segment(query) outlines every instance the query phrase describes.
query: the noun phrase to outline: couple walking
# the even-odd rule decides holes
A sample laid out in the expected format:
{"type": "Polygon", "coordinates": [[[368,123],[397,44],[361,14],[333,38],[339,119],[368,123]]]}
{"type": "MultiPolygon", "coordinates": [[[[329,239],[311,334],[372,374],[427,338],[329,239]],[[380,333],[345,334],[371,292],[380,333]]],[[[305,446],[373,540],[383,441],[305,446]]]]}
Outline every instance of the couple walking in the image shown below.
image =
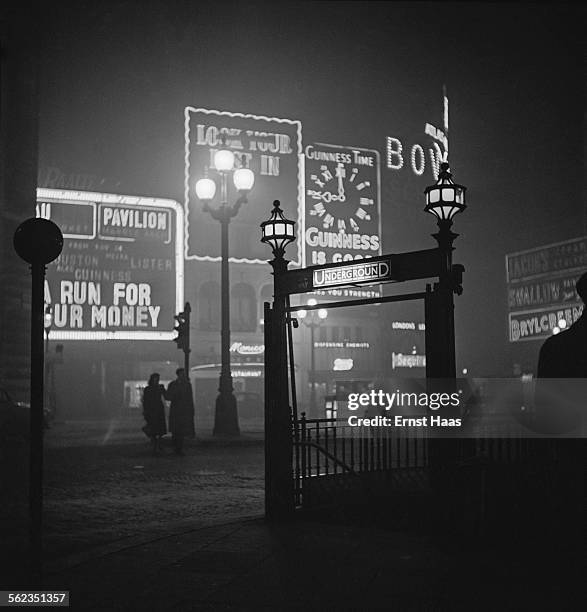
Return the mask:
{"type": "Polygon", "coordinates": [[[148,384],[143,393],[143,415],[147,423],[145,432],[151,439],[154,455],[161,452],[161,437],[167,433],[163,399],[170,401],[169,420],[169,431],[171,432],[174,451],[177,455],[183,455],[184,436],[195,436],[194,421],[194,408],[191,384],[184,369],[180,368],[176,371],[177,379],[169,383],[167,390],[159,383],[160,377],[159,373],[154,373],[150,376],[148,384]]]}

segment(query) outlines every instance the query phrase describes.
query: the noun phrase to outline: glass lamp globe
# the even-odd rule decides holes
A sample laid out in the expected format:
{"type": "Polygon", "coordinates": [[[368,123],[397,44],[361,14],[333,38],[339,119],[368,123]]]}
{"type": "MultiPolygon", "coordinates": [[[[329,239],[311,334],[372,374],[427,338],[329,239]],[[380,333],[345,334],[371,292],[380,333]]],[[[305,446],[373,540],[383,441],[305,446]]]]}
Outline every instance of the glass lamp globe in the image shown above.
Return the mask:
{"type": "Polygon", "coordinates": [[[252,170],[246,168],[242,168],[235,171],[233,175],[233,180],[235,187],[238,191],[242,191],[247,192],[251,190],[254,184],[255,176],[252,170]]]}
{"type": "Polygon", "coordinates": [[[287,245],[296,239],[294,230],[295,222],[290,220],[285,217],[281,209],[279,200],[275,200],[273,204],[274,208],[271,215],[270,219],[261,223],[262,235],[261,242],[269,244],[275,257],[282,257],[285,251],[287,245]]]}
{"type": "Polygon", "coordinates": [[[211,179],[207,178],[203,178],[196,182],[195,189],[197,197],[201,200],[213,200],[216,190],[216,186],[215,182],[211,179]]]}
{"type": "Polygon", "coordinates": [[[232,170],[234,166],[235,157],[231,150],[222,149],[217,151],[214,155],[214,164],[217,170],[221,172],[228,172],[232,170]]]}
{"type": "Polygon", "coordinates": [[[452,180],[452,176],[447,162],[442,162],[437,183],[425,189],[426,206],[424,210],[436,216],[438,221],[451,222],[454,216],[458,213],[464,211],[466,207],[465,200],[466,187],[457,184],[452,180]]]}

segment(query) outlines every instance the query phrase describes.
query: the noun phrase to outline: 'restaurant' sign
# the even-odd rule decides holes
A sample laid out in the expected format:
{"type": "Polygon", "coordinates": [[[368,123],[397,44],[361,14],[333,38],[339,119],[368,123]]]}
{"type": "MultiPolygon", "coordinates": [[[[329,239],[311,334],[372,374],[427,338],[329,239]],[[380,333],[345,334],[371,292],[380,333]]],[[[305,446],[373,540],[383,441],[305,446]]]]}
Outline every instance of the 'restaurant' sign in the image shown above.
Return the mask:
{"type": "Polygon", "coordinates": [[[173,339],[174,316],[183,307],[183,208],[172,200],[64,190],[37,189],[37,216],[52,220],[59,226],[64,236],[64,247],[59,257],[47,267],[45,286],[45,302],[52,312],[51,337],[57,340],[147,339],[156,340],[173,339]]]}
{"type": "Polygon", "coordinates": [[[565,328],[572,325],[582,313],[582,303],[576,293],[575,286],[579,277],[587,267],[587,236],[570,240],[507,255],[506,256],[506,267],[508,302],[508,332],[510,342],[540,339],[550,336],[556,328],[560,328],[560,323],[563,319],[565,328]]]}
{"type": "Polygon", "coordinates": [[[389,280],[391,276],[391,265],[390,261],[379,261],[373,262],[365,261],[365,262],[344,266],[339,266],[335,268],[325,268],[313,270],[313,288],[323,288],[341,285],[356,284],[366,284],[379,282],[389,280]]]}

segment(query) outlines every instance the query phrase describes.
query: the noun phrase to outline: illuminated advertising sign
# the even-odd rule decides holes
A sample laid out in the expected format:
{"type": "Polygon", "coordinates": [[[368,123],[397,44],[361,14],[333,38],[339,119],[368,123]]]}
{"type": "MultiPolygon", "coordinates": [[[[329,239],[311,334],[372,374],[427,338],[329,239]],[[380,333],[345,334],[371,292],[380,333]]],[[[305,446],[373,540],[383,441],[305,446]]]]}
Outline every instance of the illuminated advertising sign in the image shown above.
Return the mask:
{"type": "Polygon", "coordinates": [[[582,303],[574,303],[564,307],[553,307],[522,311],[512,312],[509,313],[509,338],[510,342],[541,339],[552,335],[555,328],[561,330],[570,326],[581,316],[582,310],[582,303]]]}
{"type": "Polygon", "coordinates": [[[448,98],[444,90],[443,97],[443,113],[439,112],[439,105],[434,103],[426,96],[419,96],[416,91],[402,101],[398,100],[393,122],[382,124],[386,134],[382,159],[383,174],[382,197],[386,210],[401,210],[401,221],[408,224],[412,214],[421,214],[421,204],[424,189],[437,180],[442,161],[448,156],[449,146],[449,109],[448,98]]]}
{"type": "Polygon", "coordinates": [[[183,208],[173,200],[64,190],[37,189],[37,216],[53,220],[65,235],[63,251],[54,263],[48,264],[45,285],[45,301],[52,309],[51,338],[57,340],[85,340],[130,339],[169,340],[174,338],[174,315],[183,308],[183,208]]]}
{"type": "Polygon", "coordinates": [[[583,305],[576,293],[575,286],[579,277],[587,267],[587,236],[506,255],[506,269],[508,300],[508,330],[510,342],[543,339],[555,332],[571,325],[579,318],[583,305]]]}
{"type": "Polygon", "coordinates": [[[317,143],[304,148],[305,170],[305,265],[319,265],[360,259],[381,254],[380,164],[379,151],[317,143]]]}
{"type": "Polygon", "coordinates": [[[317,269],[312,272],[313,288],[323,288],[340,285],[371,283],[387,280],[391,278],[391,262],[386,260],[374,262],[365,262],[332,268],[317,269]]]}
{"type": "Polygon", "coordinates": [[[414,353],[410,354],[397,353],[393,352],[392,355],[392,369],[401,368],[424,368],[426,365],[426,359],[425,355],[415,354],[414,353]]]}
{"type": "MultiPolygon", "coordinates": [[[[280,200],[282,209],[288,218],[300,221],[297,228],[298,250],[287,251],[293,264],[300,265],[302,260],[301,231],[303,224],[303,203],[302,138],[300,121],[199,108],[185,107],[185,190],[184,195],[186,238],[185,255],[187,260],[220,261],[219,225],[202,209],[202,204],[195,195],[194,186],[197,180],[206,176],[217,181],[218,175],[214,165],[214,154],[218,149],[227,148],[235,154],[235,168],[250,168],[255,174],[255,183],[247,201],[231,221],[230,262],[243,263],[266,264],[269,257],[266,245],[260,243],[259,223],[269,217],[274,199],[280,200]]],[[[238,197],[229,176],[228,204],[232,204],[238,197]]]]}

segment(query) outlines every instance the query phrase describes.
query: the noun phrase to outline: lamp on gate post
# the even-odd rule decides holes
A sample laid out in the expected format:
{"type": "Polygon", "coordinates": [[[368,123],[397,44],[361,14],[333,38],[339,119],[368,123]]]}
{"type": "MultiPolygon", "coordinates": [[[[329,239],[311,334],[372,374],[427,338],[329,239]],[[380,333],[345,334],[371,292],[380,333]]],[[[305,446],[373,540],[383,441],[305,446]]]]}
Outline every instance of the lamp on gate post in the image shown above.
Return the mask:
{"type": "Polygon", "coordinates": [[[425,192],[426,205],[424,210],[436,217],[439,231],[432,236],[437,240],[441,257],[441,268],[439,274],[438,296],[439,302],[436,316],[440,317],[441,322],[438,327],[443,337],[427,338],[436,344],[435,350],[449,352],[445,354],[438,353],[439,357],[435,360],[439,367],[433,373],[434,377],[443,378],[456,378],[454,323],[454,307],[453,292],[461,292],[460,281],[460,275],[463,270],[462,266],[453,266],[452,261],[453,242],[458,235],[451,230],[454,216],[466,209],[465,198],[466,187],[455,183],[452,178],[448,162],[441,162],[438,180],[434,185],[426,187],[425,192]]]}
{"type": "Polygon", "coordinates": [[[270,218],[261,224],[262,232],[261,242],[269,244],[274,258],[269,262],[273,269],[274,281],[274,296],[273,309],[265,305],[264,329],[265,339],[265,476],[266,483],[265,506],[266,517],[271,520],[280,520],[291,516],[294,510],[294,494],[292,464],[293,445],[292,438],[292,418],[289,401],[287,358],[286,323],[287,319],[286,298],[281,289],[282,275],[287,271],[288,261],[284,258],[286,246],[295,240],[294,222],[286,218],[281,210],[279,201],[275,200],[270,218]]]}
{"type": "MultiPolygon", "coordinates": [[[[316,399],[315,342],[315,330],[320,324],[320,320],[327,319],[328,313],[326,309],[322,308],[318,310],[310,310],[308,315],[308,310],[299,310],[296,315],[303,320],[304,325],[310,328],[310,405],[309,413],[311,418],[318,418],[317,412],[316,399]]],[[[311,298],[307,302],[308,306],[315,306],[317,303],[317,299],[311,298]]]]}
{"type": "Polygon", "coordinates": [[[452,220],[456,214],[462,212],[466,209],[465,198],[466,187],[453,182],[448,162],[441,162],[440,171],[436,184],[426,187],[425,191],[426,205],[424,210],[437,218],[439,232],[433,235],[436,239],[441,250],[448,255],[452,252],[452,244],[458,234],[451,232],[452,220]]]}
{"type": "Polygon", "coordinates": [[[217,151],[214,156],[214,164],[220,179],[220,205],[214,209],[210,205],[216,193],[216,182],[207,176],[197,181],[195,187],[196,195],[204,203],[203,210],[211,215],[213,219],[219,221],[221,226],[221,368],[215,414],[214,435],[239,435],[239,429],[236,399],[234,393],[230,363],[230,314],[229,255],[229,226],[231,218],[237,215],[241,205],[247,202],[247,195],[253,186],[255,178],[254,173],[248,168],[234,169],[235,157],[233,152],[224,148],[217,151]],[[228,176],[231,172],[238,197],[233,205],[228,205],[228,176]]]}

